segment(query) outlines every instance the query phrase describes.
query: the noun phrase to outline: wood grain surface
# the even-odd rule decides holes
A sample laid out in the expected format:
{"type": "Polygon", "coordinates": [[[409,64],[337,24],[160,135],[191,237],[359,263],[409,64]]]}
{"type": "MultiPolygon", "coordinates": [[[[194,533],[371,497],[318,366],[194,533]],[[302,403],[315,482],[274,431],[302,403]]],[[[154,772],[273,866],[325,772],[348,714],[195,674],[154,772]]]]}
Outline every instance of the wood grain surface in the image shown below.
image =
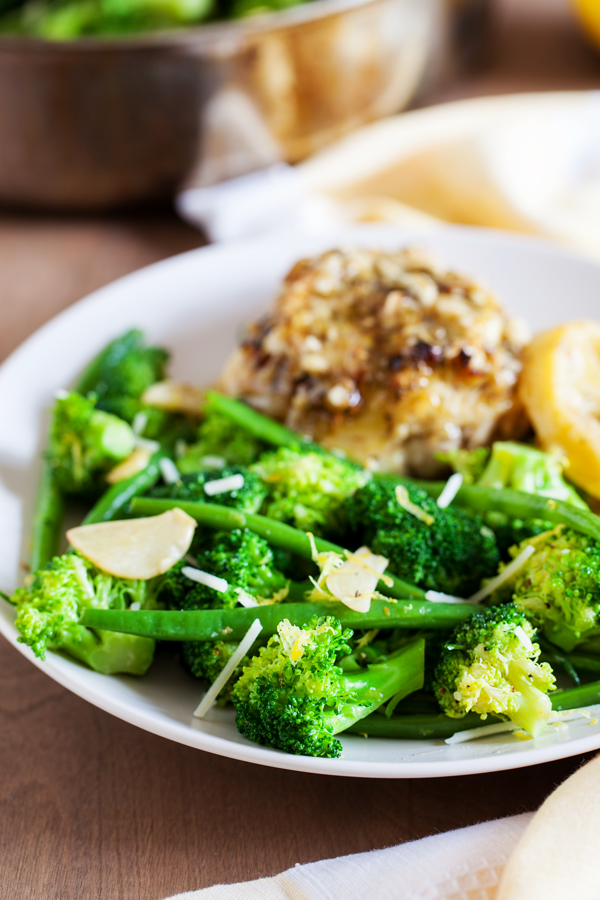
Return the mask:
{"type": "MultiPolygon", "coordinates": [[[[284,772],[227,760],[168,742],[109,716],[60,688],[0,638],[0,900],[157,900],[170,894],[222,882],[234,882],[273,874],[293,864],[382,847],[493,818],[533,809],[581,763],[581,757],[513,772],[449,779],[395,781],[346,779],[284,772]]],[[[138,267],[202,244],[202,237],[166,213],[148,216],[93,219],[0,216],[0,284],[3,324],[0,334],[0,357],[4,357],[43,322],[91,290],[138,267]]],[[[521,90],[600,87],[600,59],[585,45],[561,0],[502,0],[496,7],[494,32],[478,71],[456,71],[421,99],[423,103],[479,94],[521,90]]]]}

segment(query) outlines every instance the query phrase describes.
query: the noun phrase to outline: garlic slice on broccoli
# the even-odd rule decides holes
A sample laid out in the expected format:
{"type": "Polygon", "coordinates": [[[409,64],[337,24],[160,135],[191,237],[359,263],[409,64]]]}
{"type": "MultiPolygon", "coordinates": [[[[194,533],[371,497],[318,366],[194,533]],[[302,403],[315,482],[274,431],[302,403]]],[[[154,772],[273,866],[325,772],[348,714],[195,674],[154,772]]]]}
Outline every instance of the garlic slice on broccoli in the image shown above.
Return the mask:
{"type": "Polygon", "coordinates": [[[157,516],[145,518],[120,520],[80,526],[67,530],[67,538],[72,547],[77,550],[101,570],[118,577],[132,579],[146,580],[166,572],[185,555],[190,546],[196,526],[196,521],[180,509],[176,508],[157,516]]]}
{"type": "Polygon", "coordinates": [[[318,553],[314,544],[314,538],[309,534],[313,550],[312,556],[321,571],[318,580],[311,579],[314,587],[308,598],[313,601],[324,600],[333,601],[337,600],[357,612],[369,612],[371,600],[380,596],[376,589],[379,580],[390,581],[383,574],[388,565],[388,561],[385,557],[374,554],[365,545],[353,553],[346,551],[345,557],[333,551],[318,553]]]}

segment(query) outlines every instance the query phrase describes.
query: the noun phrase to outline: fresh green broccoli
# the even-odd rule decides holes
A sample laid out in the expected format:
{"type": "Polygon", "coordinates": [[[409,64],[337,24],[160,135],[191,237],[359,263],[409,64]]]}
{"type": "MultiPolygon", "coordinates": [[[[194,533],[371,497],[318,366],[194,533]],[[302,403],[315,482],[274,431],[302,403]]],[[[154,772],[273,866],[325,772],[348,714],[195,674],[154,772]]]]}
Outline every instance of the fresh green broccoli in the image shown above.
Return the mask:
{"type": "Polygon", "coordinates": [[[267,445],[217,411],[209,412],[199,428],[197,442],[188,447],[185,453],[178,461],[178,467],[183,473],[197,472],[210,467],[211,459],[230,465],[249,466],[263,453],[267,445]]]}
{"type": "Polygon", "coordinates": [[[173,415],[143,403],[142,397],[147,388],[156,382],[164,379],[169,353],[163,348],[145,346],[142,333],[137,330],[131,330],[110,343],[92,362],[78,384],[78,389],[82,394],[95,393],[98,408],[132,423],[139,412],[145,414],[144,426],[141,430],[146,438],[156,438],[171,420],[173,415]]]}
{"type": "Polygon", "coordinates": [[[338,534],[343,524],[343,504],[346,498],[353,494],[371,479],[371,474],[352,463],[326,453],[298,448],[281,447],[275,451],[263,454],[251,468],[261,477],[270,494],[264,506],[264,514],[272,518],[292,524],[301,529],[319,534],[338,534]]]}
{"type": "Polygon", "coordinates": [[[19,633],[19,642],[29,645],[36,656],[43,659],[47,650],[60,650],[85,663],[93,669],[104,674],[125,673],[139,675],[144,674],[152,662],[155,642],[148,638],[101,630],[93,630],[79,624],[81,613],[85,608],[121,609],[131,607],[134,603],[144,608],[155,608],[156,581],[135,581],[117,578],[99,570],[77,553],[68,553],[54,559],[32,577],[30,585],[16,590],[11,599],[17,610],[15,625],[19,633]]]}
{"type": "Polygon", "coordinates": [[[451,467],[453,471],[462,475],[465,484],[475,484],[483,473],[490,456],[490,449],[487,447],[480,447],[473,450],[461,449],[455,449],[448,451],[435,453],[438,462],[446,464],[451,467]]]}
{"type": "Polygon", "coordinates": [[[247,512],[253,513],[258,511],[267,495],[267,491],[258,475],[246,469],[236,466],[227,466],[217,473],[213,471],[196,472],[192,474],[182,474],[180,481],[174,484],[158,486],[149,491],[148,496],[154,497],[205,502],[213,502],[247,512]],[[204,484],[236,474],[244,476],[243,486],[238,488],[213,495],[207,494],[204,488],[204,484]]]}
{"type": "Polygon", "coordinates": [[[391,478],[379,477],[368,483],[345,502],[351,536],[355,544],[367,544],[372,551],[389,559],[390,572],[421,587],[458,596],[468,596],[479,588],[482,579],[495,575],[499,560],[499,554],[494,534],[484,523],[481,517],[470,515],[455,507],[441,508],[421,489],[415,486],[403,487],[391,478]]]}
{"type": "MultiPolygon", "coordinates": [[[[184,665],[193,676],[212,684],[221,672],[238,645],[234,642],[214,641],[188,641],[182,643],[182,657],[184,665]]],[[[244,666],[248,665],[250,661],[248,657],[244,657],[225,686],[218,695],[217,705],[223,706],[231,700],[231,695],[235,681],[240,677],[244,666]]]]}
{"type": "MultiPolygon", "coordinates": [[[[562,461],[554,455],[543,452],[529,445],[512,442],[495,442],[491,449],[481,448],[472,451],[460,450],[438,456],[440,460],[448,463],[465,478],[465,483],[497,489],[508,488],[564,501],[581,508],[588,508],[575,489],[564,480],[562,461]]],[[[492,511],[485,515],[485,522],[495,533],[503,558],[511,546],[546,531],[552,527],[551,523],[538,519],[511,519],[503,513],[492,511]]]]}
{"type": "Polygon", "coordinates": [[[197,568],[226,581],[229,587],[223,592],[191,580],[181,573],[181,569],[190,563],[180,561],[164,576],[160,590],[160,599],[170,608],[183,610],[232,608],[239,603],[239,590],[257,599],[272,598],[287,591],[287,579],[273,566],[273,553],[265,540],[246,529],[237,529],[230,532],[207,532],[195,537],[190,551],[197,562],[197,568]]]}
{"type": "Polygon", "coordinates": [[[515,558],[528,543],[534,545],[535,551],[509,582],[502,586],[492,598],[497,602],[511,595],[518,607],[544,635],[547,640],[568,652],[581,643],[600,633],[600,542],[591,537],[560,525],[553,529],[512,548],[510,554],[515,558]]]}
{"type": "Polygon", "coordinates": [[[86,397],[75,391],[57,399],[52,414],[47,458],[59,487],[68,494],[97,495],[106,487],[103,476],[119,462],[128,457],[134,448],[135,436],[130,426],[117,416],[98,409],[93,395],[86,397]]]}
{"type": "Polygon", "coordinates": [[[287,619],[279,624],[278,631],[250,662],[233,688],[231,698],[236,710],[236,724],[240,733],[250,740],[291,753],[310,756],[337,757],[341,755],[341,745],[335,736],[403,690],[406,694],[422,686],[423,658],[423,642],[417,642],[394,657],[356,672],[344,674],[337,663],[350,652],[351,629],[343,630],[340,622],[332,617],[313,619],[306,629],[292,626],[287,619]]]}
{"type": "Polygon", "coordinates": [[[534,630],[522,611],[511,602],[476,613],[458,627],[447,640],[435,671],[434,690],[442,710],[450,717],[460,718],[472,711],[484,718],[489,714],[508,716],[512,721],[535,737],[542,733],[551,710],[551,703],[547,693],[554,688],[555,679],[549,663],[539,663],[540,647],[532,641],[534,630]]]}

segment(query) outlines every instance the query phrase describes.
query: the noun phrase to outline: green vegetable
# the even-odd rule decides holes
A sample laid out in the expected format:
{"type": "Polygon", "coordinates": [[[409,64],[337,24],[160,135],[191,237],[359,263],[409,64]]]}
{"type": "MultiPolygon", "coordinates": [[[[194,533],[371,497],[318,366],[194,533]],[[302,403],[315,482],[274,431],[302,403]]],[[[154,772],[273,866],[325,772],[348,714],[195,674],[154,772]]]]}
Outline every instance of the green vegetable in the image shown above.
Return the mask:
{"type": "Polygon", "coordinates": [[[374,552],[388,558],[390,572],[419,586],[453,595],[468,596],[478,589],[483,578],[494,576],[500,559],[494,535],[479,517],[470,516],[461,510],[452,507],[440,509],[427,493],[412,485],[408,486],[405,507],[397,498],[396,491],[402,489],[394,478],[379,477],[368,483],[347,500],[346,508],[354,545],[365,544],[374,552]]]}
{"type": "Polygon", "coordinates": [[[219,413],[261,441],[279,447],[292,447],[305,446],[323,453],[322,448],[278,422],[260,413],[241,401],[210,390],[207,394],[206,413],[219,413]]]}
{"type": "Polygon", "coordinates": [[[147,607],[154,606],[154,583],[115,578],[97,569],[87,560],[73,552],[52,559],[48,566],[36,572],[29,586],[17,589],[10,600],[18,608],[15,624],[19,634],[19,642],[29,645],[36,656],[43,659],[47,650],[60,650],[105,674],[123,673],[143,675],[153,661],[154,641],[147,638],[88,628],[80,623],[80,616],[85,609],[106,610],[124,609],[135,602],[147,607]]]}
{"type": "Polygon", "coordinates": [[[97,398],[97,407],[132,424],[138,413],[143,412],[146,417],[146,423],[143,433],[148,438],[158,437],[172,417],[160,409],[142,404],[142,394],[154,383],[164,379],[169,355],[165,348],[145,347],[142,332],[132,329],[110,343],[92,362],[77,384],[78,391],[83,394],[93,393],[97,398]]]}
{"type": "MultiPolygon", "coordinates": [[[[557,457],[525,444],[510,442],[495,442],[490,450],[482,448],[472,451],[456,451],[452,454],[447,454],[446,458],[456,471],[469,472],[469,464],[471,471],[465,482],[498,489],[510,488],[567,502],[585,509],[586,505],[574,488],[567,484],[562,475],[563,465],[557,457]],[[479,466],[482,450],[487,461],[483,466],[479,466]]],[[[504,557],[511,546],[548,530],[551,526],[550,521],[538,519],[512,519],[497,510],[486,514],[485,520],[495,533],[504,557]]]]}
{"type": "Polygon", "coordinates": [[[540,647],[532,642],[533,628],[521,611],[514,604],[510,603],[477,613],[460,625],[447,640],[435,672],[434,690],[443,711],[450,717],[459,718],[472,711],[484,718],[490,714],[504,714],[535,737],[544,730],[552,706],[546,692],[553,689],[555,678],[548,663],[539,663],[540,647]]]}
{"type": "MultiPolygon", "coordinates": [[[[600,517],[590,511],[560,500],[556,500],[511,489],[497,489],[472,485],[463,485],[457,493],[453,501],[453,506],[458,506],[476,512],[485,513],[491,510],[502,513],[513,519],[541,519],[557,524],[564,524],[580,532],[600,540],[600,517]]],[[[440,495],[446,482],[430,482],[420,481],[417,485],[435,500],[440,495]]],[[[406,480],[402,481],[406,484],[411,484],[406,480]]]]}
{"type": "MultiPolygon", "coordinates": [[[[135,515],[155,515],[176,507],[180,508],[194,518],[198,523],[217,530],[229,530],[246,527],[265,539],[272,545],[295,554],[306,559],[312,559],[312,550],[311,541],[305,533],[286,524],[261,515],[245,513],[214,504],[144,498],[135,498],[130,507],[135,515]]],[[[392,584],[380,582],[378,588],[385,596],[398,597],[413,597],[419,599],[424,598],[424,591],[391,575],[392,584]]],[[[318,537],[314,539],[318,551],[331,551],[344,555],[344,549],[333,543],[318,537]]]]}
{"type": "MultiPolygon", "coordinates": [[[[182,656],[183,664],[194,677],[202,679],[211,685],[217,678],[235,650],[237,645],[235,643],[220,641],[211,642],[199,641],[190,641],[182,644],[182,656]]],[[[241,676],[243,668],[250,663],[249,657],[244,657],[235,670],[233,674],[218,696],[217,705],[223,706],[231,700],[231,695],[235,682],[241,676]]]]}
{"type": "Polygon", "coordinates": [[[152,637],[157,639],[182,641],[191,640],[213,640],[240,641],[256,617],[260,620],[263,627],[262,635],[269,636],[275,633],[280,622],[286,617],[294,625],[305,627],[314,615],[321,616],[334,615],[346,627],[357,629],[388,628],[450,630],[465,619],[473,616],[473,606],[468,604],[432,603],[428,601],[393,601],[373,600],[368,613],[358,613],[339,603],[285,603],[254,608],[216,609],[183,612],[163,610],[151,611],[84,610],[82,623],[89,626],[152,637]]]}
{"type": "Polygon", "coordinates": [[[294,627],[287,619],[280,623],[278,631],[250,662],[233,688],[231,698],[236,710],[236,724],[239,732],[250,740],[291,753],[310,756],[337,757],[341,754],[341,744],[334,736],[365,716],[395,695],[403,691],[407,694],[420,688],[423,682],[423,641],[417,641],[403,649],[393,658],[355,673],[343,674],[336,661],[350,651],[348,641],[352,635],[336,618],[328,617],[312,620],[305,629],[294,627]]]}
{"type": "Polygon", "coordinates": [[[270,518],[290,523],[303,530],[318,533],[339,533],[343,528],[343,501],[370,480],[371,474],[352,463],[324,453],[300,448],[281,447],[274,452],[263,454],[252,467],[252,471],[258,474],[270,493],[264,507],[264,513],[270,518]]]}
{"type": "Polygon", "coordinates": [[[86,397],[76,392],[72,392],[56,401],[53,412],[47,454],[47,459],[52,467],[57,485],[67,494],[95,495],[102,490],[105,474],[119,462],[128,457],[133,450],[135,438],[131,427],[120,418],[97,408],[95,396],[86,397]]]}
{"type": "Polygon", "coordinates": [[[178,467],[182,473],[198,472],[207,468],[205,460],[211,457],[223,460],[225,464],[247,467],[256,460],[267,447],[265,442],[238,425],[222,414],[205,409],[206,417],[199,427],[196,442],[187,448],[185,453],[178,461],[178,467]]]}
{"type": "Polygon", "coordinates": [[[273,567],[273,554],[265,540],[246,529],[237,529],[230,532],[217,532],[195,540],[191,549],[200,570],[226,580],[228,584],[227,590],[222,592],[192,581],[180,572],[188,564],[184,560],[176,564],[163,578],[160,589],[160,600],[172,609],[189,610],[234,608],[239,604],[239,589],[256,599],[261,598],[268,599],[287,588],[287,579],[273,567]]]}
{"type": "Polygon", "coordinates": [[[122,517],[126,508],[134,498],[153,487],[161,476],[160,461],[166,454],[160,451],[151,457],[146,467],[138,473],[111,486],[99,499],[85,517],[82,524],[91,524],[111,520],[122,517]]]}
{"type": "Polygon", "coordinates": [[[192,474],[182,474],[180,481],[174,484],[158,486],[149,491],[149,496],[155,498],[166,498],[176,500],[198,501],[206,503],[217,503],[222,506],[229,507],[252,513],[258,511],[262,505],[267,495],[267,491],[258,475],[253,472],[238,466],[227,466],[217,473],[213,471],[196,472],[192,474]],[[244,482],[241,488],[220,493],[211,498],[205,491],[204,484],[236,474],[243,474],[244,482]]]}
{"type": "Polygon", "coordinates": [[[33,527],[31,548],[29,560],[29,568],[31,572],[44,567],[58,551],[64,514],[64,500],[62,492],[55,477],[55,469],[48,459],[44,457],[43,462],[33,518],[33,527]]]}
{"type": "MultiPolygon", "coordinates": [[[[370,736],[409,740],[428,739],[445,739],[457,732],[481,726],[481,718],[474,713],[469,713],[460,719],[455,719],[443,714],[435,715],[425,713],[413,715],[396,715],[390,718],[377,714],[372,714],[347,730],[370,736]]],[[[562,711],[580,708],[600,703],[600,680],[574,688],[554,692],[550,698],[553,711],[562,711]]],[[[491,724],[501,720],[490,716],[486,723],[491,724]]]]}
{"type": "Polygon", "coordinates": [[[509,582],[505,583],[493,597],[497,603],[509,595],[535,627],[541,629],[547,640],[569,653],[579,644],[600,633],[600,541],[562,526],[558,527],[511,549],[511,556],[517,556],[528,542],[536,550],[509,582]]]}

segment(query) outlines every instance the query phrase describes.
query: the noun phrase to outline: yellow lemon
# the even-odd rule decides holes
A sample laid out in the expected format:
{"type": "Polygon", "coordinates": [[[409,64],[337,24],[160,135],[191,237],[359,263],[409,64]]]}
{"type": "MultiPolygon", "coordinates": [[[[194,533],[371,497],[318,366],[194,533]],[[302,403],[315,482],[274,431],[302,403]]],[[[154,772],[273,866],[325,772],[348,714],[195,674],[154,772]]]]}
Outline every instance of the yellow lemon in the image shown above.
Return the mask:
{"type": "Polygon", "coordinates": [[[67,538],[72,547],[77,550],[101,570],[118,577],[145,580],[164,573],[183,557],[189,548],[196,526],[196,521],[180,509],[176,508],[160,515],[146,518],[122,520],[78,526],[67,531],[67,538]]]}
{"type": "Polygon", "coordinates": [[[574,0],[574,5],[580,19],[588,35],[599,48],[600,46],[600,0],[574,0]]]}
{"type": "Polygon", "coordinates": [[[536,335],[524,353],[524,364],[519,385],[520,395],[542,448],[550,452],[557,452],[567,460],[566,473],[571,480],[594,496],[600,497],[600,322],[583,320],[569,323],[536,335]]]}

